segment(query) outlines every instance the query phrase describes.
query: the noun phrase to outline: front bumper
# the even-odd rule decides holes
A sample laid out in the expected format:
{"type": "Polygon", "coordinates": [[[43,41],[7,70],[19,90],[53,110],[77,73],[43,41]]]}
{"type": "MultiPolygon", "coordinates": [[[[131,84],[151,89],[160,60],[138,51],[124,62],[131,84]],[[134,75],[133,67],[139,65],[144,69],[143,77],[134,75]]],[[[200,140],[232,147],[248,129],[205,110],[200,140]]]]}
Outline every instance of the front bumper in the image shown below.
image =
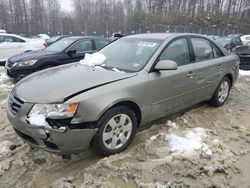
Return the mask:
{"type": "Polygon", "coordinates": [[[10,108],[11,108],[9,104],[7,104],[7,116],[15,131],[22,139],[33,147],[39,148],[50,152],[62,155],[65,154],[69,154],[78,153],[88,148],[91,141],[98,129],[68,129],[62,130],[48,126],[36,126],[29,124],[27,120],[26,120],[28,112],[29,112],[33,105],[28,103],[24,103],[18,112],[14,115],[13,113],[10,108]]]}

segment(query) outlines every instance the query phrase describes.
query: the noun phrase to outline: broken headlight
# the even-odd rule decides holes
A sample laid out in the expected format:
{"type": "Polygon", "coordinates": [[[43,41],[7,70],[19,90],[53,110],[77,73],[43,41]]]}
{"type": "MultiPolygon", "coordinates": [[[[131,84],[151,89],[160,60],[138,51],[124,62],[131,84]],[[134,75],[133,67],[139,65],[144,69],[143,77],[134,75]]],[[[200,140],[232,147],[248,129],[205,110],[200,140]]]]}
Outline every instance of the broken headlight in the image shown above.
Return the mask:
{"type": "Polygon", "coordinates": [[[42,115],[43,115],[47,118],[56,119],[70,118],[73,117],[78,107],[78,105],[77,103],[74,103],[70,104],[35,104],[29,113],[28,116],[31,117],[42,115]]]}

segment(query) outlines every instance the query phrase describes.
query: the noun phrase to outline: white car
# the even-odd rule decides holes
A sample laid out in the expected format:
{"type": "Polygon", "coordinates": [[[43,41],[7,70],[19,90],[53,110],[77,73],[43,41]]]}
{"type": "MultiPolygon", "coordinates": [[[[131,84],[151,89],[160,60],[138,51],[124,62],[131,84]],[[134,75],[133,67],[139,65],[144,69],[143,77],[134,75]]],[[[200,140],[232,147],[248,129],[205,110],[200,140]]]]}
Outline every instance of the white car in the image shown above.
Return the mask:
{"type": "Polygon", "coordinates": [[[240,37],[244,45],[246,45],[249,41],[250,43],[250,35],[244,35],[240,37]]]}
{"type": "Polygon", "coordinates": [[[49,38],[51,37],[46,34],[38,34],[37,37],[43,40],[46,40],[51,39],[49,38]]]}
{"type": "Polygon", "coordinates": [[[17,35],[13,34],[10,34],[0,33],[0,64],[3,65],[5,64],[6,60],[13,56],[26,51],[37,50],[43,49],[46,47],[46,43],[42,40],[38,39],[31,39],[17,35]]]}

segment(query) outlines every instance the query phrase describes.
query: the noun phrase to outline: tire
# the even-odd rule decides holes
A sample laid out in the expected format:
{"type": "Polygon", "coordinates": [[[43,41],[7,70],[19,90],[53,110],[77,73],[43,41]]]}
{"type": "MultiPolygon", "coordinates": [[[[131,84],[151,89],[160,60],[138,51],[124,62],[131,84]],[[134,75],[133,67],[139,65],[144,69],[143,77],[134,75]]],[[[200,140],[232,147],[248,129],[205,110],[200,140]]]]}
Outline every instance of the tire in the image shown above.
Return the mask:
{"type": "Polygon", "coordinates": [[[126,149],[130,144],[133,140],[136,132],[137,126],[137,118],[135,112],[131,109],[125,106],[116,106],[107,111],[100,119],[97,123],[97,125],[99,129],[93,139],[93,145],[96,152],[102,155],[107,156],[115,154],[120,152],[126,149]]]}
{"type": "Polygon", "coordinates": [[[231,82],[229,78],[228,77],[224,77],[219,83],[213,96],[210,102],[213,106],[218,107],[223,106],[221,105],[225,105],[224,104],[228,98],[230,91],[232,83],[231,82]]]}

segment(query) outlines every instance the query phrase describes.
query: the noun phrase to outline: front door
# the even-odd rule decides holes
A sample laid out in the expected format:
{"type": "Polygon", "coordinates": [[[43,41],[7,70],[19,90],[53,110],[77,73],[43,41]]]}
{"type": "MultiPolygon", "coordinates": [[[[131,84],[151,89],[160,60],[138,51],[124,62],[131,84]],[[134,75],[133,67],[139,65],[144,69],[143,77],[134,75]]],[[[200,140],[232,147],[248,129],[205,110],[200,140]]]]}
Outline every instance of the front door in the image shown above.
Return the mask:
{"type": "Polygon", "coordinates": [[[193,71],[195,65],[191,63],[191,57],[189,51],[187,40],[186,38],[180,38],[170,43],[167,47],[162,53],[159,58],[159,60],[172,60],[176,62],[178,66],[178,70],[170,70],[157,72],[155,71],[149,73],[149,89],[150,87],[149,95],[149,99],[151,103],[151,115],[154,117],[158,116],[162,116],[166,114],[189,106],[192,101],[194,87],[194,83],[195,75],[193,71]]]}

